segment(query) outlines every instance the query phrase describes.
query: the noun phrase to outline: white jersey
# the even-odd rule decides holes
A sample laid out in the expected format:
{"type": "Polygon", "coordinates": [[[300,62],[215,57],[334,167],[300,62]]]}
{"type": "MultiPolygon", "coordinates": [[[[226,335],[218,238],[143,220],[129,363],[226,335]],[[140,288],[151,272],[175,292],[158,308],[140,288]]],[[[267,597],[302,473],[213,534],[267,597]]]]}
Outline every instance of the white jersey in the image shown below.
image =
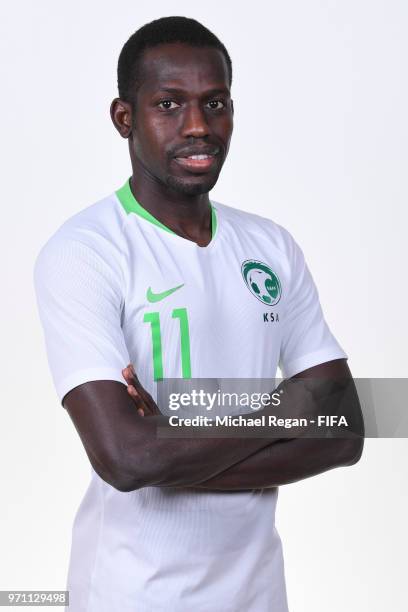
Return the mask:
{"type": "MultiPolygon", "coordinates": [[[[156,380],[171,378],[275,378],[278,364],[285,378],[326,361],[346,357],[324,320],[315,286],[299,246],[284,228],[265,218],[212,201],[212,239],[205,248],[176,234],[157,220],[136,201],[127,182],[121,189],[68,219],[46,243],[35,262],[34,280],[50,368],[60,402],[73,387],[94,380],[124,381],[120,370],[132,361],[142,384],[154,397],[156,380]]],[[[274,522],[278,488],[233,493],[173,488],[148,487],[125,493],[107,484],[92,470],[91,482],[74,520],[68,584],[72,612],[288,612],[281,544],[274,522]]]]}

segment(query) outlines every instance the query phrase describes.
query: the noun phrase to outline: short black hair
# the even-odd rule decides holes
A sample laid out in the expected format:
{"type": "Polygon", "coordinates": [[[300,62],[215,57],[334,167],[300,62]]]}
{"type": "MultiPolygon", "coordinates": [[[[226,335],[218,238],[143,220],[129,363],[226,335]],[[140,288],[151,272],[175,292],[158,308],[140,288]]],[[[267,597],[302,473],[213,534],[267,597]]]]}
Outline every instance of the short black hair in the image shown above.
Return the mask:
{"type": "Polygon", "coordinates": [[[120,52],[117,71],[119,97],[124,101],[131,102],[135,92],[140,83],[140,63],[145,49],[168,43],[184,43],[194,47],[214,47],[223,53],[227,64],[230,87],[232,82],[232,63],[227,50],[221,41],[206,27],[194,19],[181,16],[170,16],[161,18],[146,24],[137,30],[127,41],[120,52]]]}

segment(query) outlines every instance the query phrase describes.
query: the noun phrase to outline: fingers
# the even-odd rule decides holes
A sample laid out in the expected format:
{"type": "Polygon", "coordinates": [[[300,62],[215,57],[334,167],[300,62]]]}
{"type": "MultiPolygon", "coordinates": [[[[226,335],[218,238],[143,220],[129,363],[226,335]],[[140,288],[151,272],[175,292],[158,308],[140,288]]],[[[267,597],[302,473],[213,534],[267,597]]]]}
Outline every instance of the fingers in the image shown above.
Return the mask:
{"type": "Polygon", "coordinates": [[[128,385],[127,389],[130,396],[134,401],[139,409],[143,410],[143,416],[148,416],[160,415],[160,412],[155,402],[150,394],[144,389],[139,380],[134,369],[133,364],[130,363],[122,370],[122,374],[128,385]]]}
{"type": "Polygon", "coordinates": [[[136,388],[140,388],[143,389],[143,388],[138,378],[135,370],[133,364],[129,364],[128,367],[130,373],[131,381],[132,379],[132,383],[136,388]]]}
{"type": "Polygon", "coordinates": [[[121,371],[127,383],[135,388],[142,398],[146,401],[152,401],[151,397],[144,388],[141,384],[135,372],[133,364],[129,364],[121,371]]]}
{"type": "Polygon", "coordinates": [[[130,385],[127,386],[127,391],[130,396],[135,404],[136,406],[137,411],[140,416],[145,416],[148,411],[147,411],[145,403],[140,396],[134,387],[130,385]]]}
{"type": "Polygon", "coordinates": [[[148,403],[154,403],[153,399],[150,394],[146,391],[140,382],[136,374],[133,364],[129,364],[123,371],[125,379],[128,384],[133,386],[144,400],[148,403]]]}
{"type": "Polygon", "coordinates": [[[135,401],[139,399],[139,395],[134,386],[130,384],[129,384],[127,388],[127,390],[129,394],[135,401]]]}
{"type": "Polygon", "coordinates": [[[149,404],[145,402],[133,385],[128,385],[127,389],[128,393],[138,406],[138,412],[141,416],[145,416],[149,415],[153,416],[155,414],[152,410],[149,404]]]}
{"type": "Polygon", "coordinates": [[[122,374],[124,378],[128,384],[133,384],[133,378],[134,376],[131,367],[132,364],[128,364],[122,371],[122,374]]]}
{"type": "Polygon", "coordinates": [[[128,385],[126,390],[135,403],[137,408],[137,413],[141,416],[145,416],[146,409],[145,404],[140,395],[137,391],[134,385],[133,386],[134,378],[133,373],[131,369],[131,363],[122,370],[122,374],[124,378],[128,385]]]}

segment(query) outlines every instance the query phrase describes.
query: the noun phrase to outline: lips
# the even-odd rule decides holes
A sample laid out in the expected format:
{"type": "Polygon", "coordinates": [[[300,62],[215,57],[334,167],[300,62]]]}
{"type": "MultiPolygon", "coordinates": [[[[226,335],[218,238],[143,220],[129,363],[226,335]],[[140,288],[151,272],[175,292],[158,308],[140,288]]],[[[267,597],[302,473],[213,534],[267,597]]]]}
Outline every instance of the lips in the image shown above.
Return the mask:
{"type": "Polygon", "coordinates": [[[208,148],[194,149],[193,148],[179,152],[174,158],[177,163],[186,169],[202,171],[206,171],[212,168],[216,161],[216,157],[219,152],[219,148],[208,148]]]}

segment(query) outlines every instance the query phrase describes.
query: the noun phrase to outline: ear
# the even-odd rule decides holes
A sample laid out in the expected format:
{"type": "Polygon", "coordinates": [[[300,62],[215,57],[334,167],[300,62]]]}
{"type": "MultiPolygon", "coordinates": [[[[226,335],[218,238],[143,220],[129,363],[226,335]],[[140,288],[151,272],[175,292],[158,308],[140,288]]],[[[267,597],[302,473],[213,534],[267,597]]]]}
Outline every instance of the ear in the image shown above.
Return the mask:
{"type": "Polygon", "coordinates": [[[234,106],[232,98],[231,100],[231,105],[232,115],[234,115],[234,106]]]}
{"type": "Polygon", "coordinates": [[[122,100],[119,98],[115,98],[112,102],[110,108],[110,115],[113,123],[115,127],[123,138],[127,138],[131,135],[132,123],[132,111],[131,104],[122,100]]]}

